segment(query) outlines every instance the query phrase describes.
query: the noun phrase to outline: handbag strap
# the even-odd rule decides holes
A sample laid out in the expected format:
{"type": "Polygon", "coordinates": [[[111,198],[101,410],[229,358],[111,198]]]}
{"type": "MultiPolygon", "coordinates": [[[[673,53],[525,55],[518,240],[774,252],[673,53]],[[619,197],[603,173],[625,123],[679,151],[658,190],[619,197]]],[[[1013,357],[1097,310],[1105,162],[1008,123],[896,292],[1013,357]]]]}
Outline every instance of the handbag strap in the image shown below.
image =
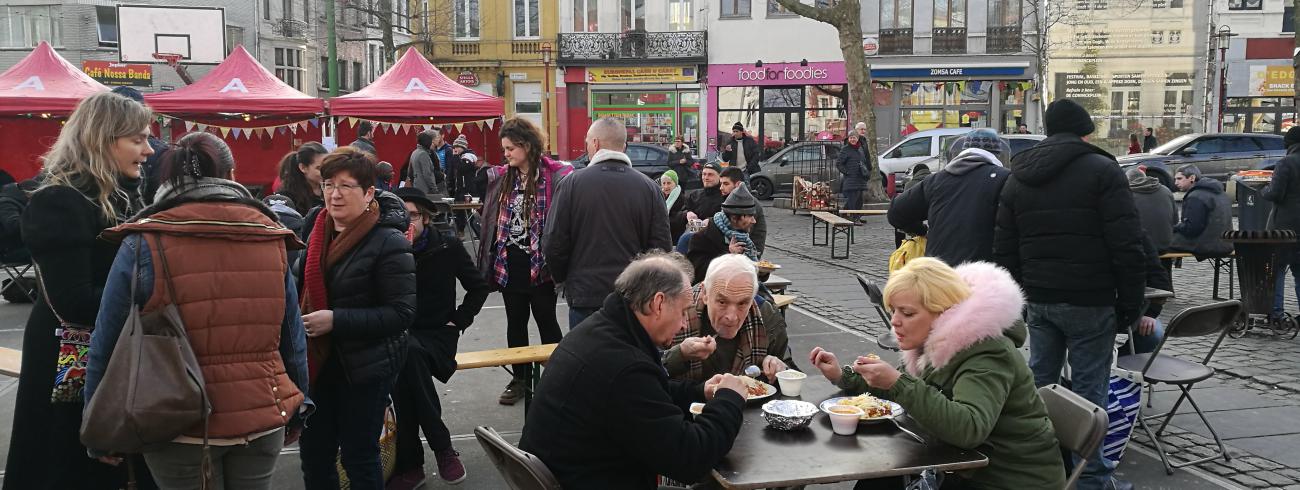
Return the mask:
{"type": "Polygon", "coordinates": [[[165,252],[165,247],[162,242],[162,234],[152,234],[154,241],[154,245],[157,250],[158,259],[162,267],[162,272],[168,291],[168,299],[171,304],[176,304],[177,297],[165,252]]]}

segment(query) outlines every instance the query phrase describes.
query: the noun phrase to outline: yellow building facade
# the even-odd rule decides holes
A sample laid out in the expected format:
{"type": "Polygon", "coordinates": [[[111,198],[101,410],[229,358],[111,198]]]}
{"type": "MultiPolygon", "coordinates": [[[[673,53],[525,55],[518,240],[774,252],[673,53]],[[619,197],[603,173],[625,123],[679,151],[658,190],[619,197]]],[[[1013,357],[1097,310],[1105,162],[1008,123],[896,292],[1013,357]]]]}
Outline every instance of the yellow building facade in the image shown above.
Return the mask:
{"type": "Polygon", "coordinates": [[[450,78],[470,88],[504,98],[507,118],[518,116],[529,119],[546,130],[549,154],[556,146],[557,120],[555,109],[555,43],[558,27],[558,1],[548,0],[411,0],[413,45],[450,78]]]}

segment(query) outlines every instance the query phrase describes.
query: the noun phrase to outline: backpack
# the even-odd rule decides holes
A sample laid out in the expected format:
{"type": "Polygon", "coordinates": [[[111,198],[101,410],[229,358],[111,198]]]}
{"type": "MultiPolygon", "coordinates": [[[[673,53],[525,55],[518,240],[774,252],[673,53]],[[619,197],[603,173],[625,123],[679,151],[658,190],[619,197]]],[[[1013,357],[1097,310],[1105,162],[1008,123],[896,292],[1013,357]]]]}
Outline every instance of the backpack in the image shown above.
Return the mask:
{"type": "Polygon", "coordinates": [[[890,273],[902,268],[910,259],[925,256],[926,237],[922,236],[915,236],[904,239],[898,249],[891,253],[888,264],[890,273]]]}

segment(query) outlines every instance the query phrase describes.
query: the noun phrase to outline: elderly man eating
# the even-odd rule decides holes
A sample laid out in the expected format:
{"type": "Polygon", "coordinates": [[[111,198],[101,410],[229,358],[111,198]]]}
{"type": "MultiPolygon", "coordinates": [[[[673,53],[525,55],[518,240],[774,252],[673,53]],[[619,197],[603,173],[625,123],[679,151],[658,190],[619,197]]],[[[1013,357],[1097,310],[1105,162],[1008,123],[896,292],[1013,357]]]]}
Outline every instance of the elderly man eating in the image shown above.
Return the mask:
{"type": "Polygon", "coordinates": [[[747,366],[758,366],[768,380],[775,380],[775,374],[794,365],[789,353],[785,321],[769,301],[757,306],[755,299],[758,283],[754,264],[742,254],[726,254],[713,260],[709,265],[703,281],[692,289],[694,308],[688,320],[687,329],[674,338],[673,345],[666,353],[664,363],[671,378],[702,382],[718,374],[743,374],[747,366]]]}

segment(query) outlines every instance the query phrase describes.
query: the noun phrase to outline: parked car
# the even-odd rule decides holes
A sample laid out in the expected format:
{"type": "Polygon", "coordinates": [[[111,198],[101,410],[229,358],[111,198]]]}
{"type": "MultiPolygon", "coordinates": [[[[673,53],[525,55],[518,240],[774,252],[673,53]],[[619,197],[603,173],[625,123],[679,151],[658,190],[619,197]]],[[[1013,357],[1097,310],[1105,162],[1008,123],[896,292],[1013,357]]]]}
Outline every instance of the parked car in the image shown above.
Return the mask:
{"type": "MultiPolygon", "coordinates": [[[[898,182],[898,192],[902,192],[910,183],[919,181],[929,175],[942,169],[950,159],[944,159],[945,151],[912,167],[898,182]]],[[[1045,135],[1027,134],[1007,134],[998,136],[1008,143],[1011,151],[1009,156],[1012,157],[1046,139],[1045,135]]],[[[1003,164],[1010,166],[1010,157],[1003,164]]],[[[949,145],[953,141],[948,141],[949,145]]]]}
{"type": "Polygon", "coordinates": [[[778,192],[792,192],[795,175],[811,180],[821,182],[832,181],[832,191],[838,192],[840,175],[835,165],[836,160],[843,145],[843,141],[811,141],[795,143],[784,148],[759,163],[760,171],[748,177],[751,191],[758,199],[769,199],[778,192]]]}
{"type": "Polygon", "coordinates": [[[1241,133],[1218,133],[1212,134],[1194,133],[1177,137],[1155,148],[1152,152],[1116,157],[1122,169],[1127,169],[1137,165],[1146,166],[1148,175],[1158,179],[1164,185],[1175,191],[1173,174],[1183,165],[1194,164],[1200,169],[1203,175],[1225,182],[1232,175],[1243,170],[1271,170],[1286,153],[1282,136],[1271,134],[1241,133]]]}
{"type": "MultiPolygon", "coordinates": [[[[668,163],[669,149],[657,145],[644,143],[629,143],[625,152],[631,160],[633,168],[653,179],[657,182],[660,176],[669,169],[668,163]]],[[[698,185],[689,186],[687,180],[695,184],[699,179],[698,173],[700,166],[700,160],[694,157],[694,161],[692,166],[695,171],[693,175],[685,176],[679,174],[679,184],[686,188],[698,188],[698,185]]],[[[577,169],[585,168],[590,162],[590,156],[584,153],[575,159],[569,162],[577,169]]]]}
{"type": "Polygon", "coordinates": [[[910,134],[903,140],[881,153],[879,160],[879,167],[881,172],[886,175],[909,172],[915,169],[916,173],[923,175],[934,172],[938,170],[937,159],[952,142],[962,135],[975,129],[961,126],[961,128],[944,128],[921,131],[910,134]]]}

